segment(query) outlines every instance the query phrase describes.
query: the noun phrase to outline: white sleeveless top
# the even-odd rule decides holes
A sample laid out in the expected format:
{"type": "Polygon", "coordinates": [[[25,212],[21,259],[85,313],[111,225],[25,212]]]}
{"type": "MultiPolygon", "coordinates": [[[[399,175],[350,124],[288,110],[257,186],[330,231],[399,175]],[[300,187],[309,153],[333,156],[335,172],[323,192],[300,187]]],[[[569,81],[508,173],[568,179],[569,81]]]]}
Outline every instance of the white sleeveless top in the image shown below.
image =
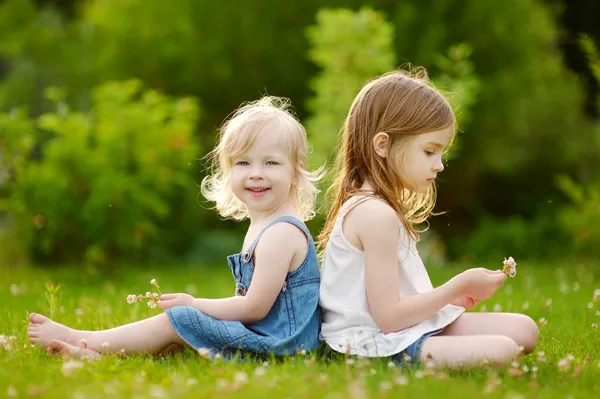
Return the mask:
{"type": "MultiPolygon", "coordinates": [[[[367,301],[365,282],[365,253],[350,243],[342,233],[342,224],[346,213],[361,202],[371,199],[373,197],[356,196],[350,198],[341,208],[325,250],[322,267],[320,289],[320,305],[323,311],[323,321],[320,336],[332,349],[338,352],[368,357],[386,357],[399,353],[415,342],[424,334],[445,327],[459,317],[466,309],[448,304],[432,317],[418,324],[400,331],[386,334],[378,328],[370,313],[367,301]]],[[[434,290],[430,279],[416,248],[416,242],[410,236],[399,219],[401,229],[398,247],[398,264],[400,275],[398,286],[400,297],[405,297],[434,290]]]]}

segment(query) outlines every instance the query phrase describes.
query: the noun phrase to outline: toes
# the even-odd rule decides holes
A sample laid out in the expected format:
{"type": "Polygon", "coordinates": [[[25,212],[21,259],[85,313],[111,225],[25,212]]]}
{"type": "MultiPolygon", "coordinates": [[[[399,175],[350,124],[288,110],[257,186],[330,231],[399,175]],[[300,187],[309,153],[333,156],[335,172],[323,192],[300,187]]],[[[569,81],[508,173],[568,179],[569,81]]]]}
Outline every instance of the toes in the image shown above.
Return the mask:
{"type": "Polygon", "coordinates": [[[45,322],[49,320],[48,318],[42,315],[35,313],[31,313],[29,316],[29,318],[30,322],[36,324],[40,324],[45,322]]]}

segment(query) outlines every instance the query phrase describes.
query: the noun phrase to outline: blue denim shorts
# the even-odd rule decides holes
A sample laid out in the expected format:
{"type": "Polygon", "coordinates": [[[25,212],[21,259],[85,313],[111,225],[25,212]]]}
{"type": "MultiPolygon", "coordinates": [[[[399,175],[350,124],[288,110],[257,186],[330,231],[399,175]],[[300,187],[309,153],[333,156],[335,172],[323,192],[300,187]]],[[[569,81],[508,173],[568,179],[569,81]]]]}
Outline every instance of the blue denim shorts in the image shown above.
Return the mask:
{"type": "Polygon", "coordinates": [[[424,341],[431,336],[436,335],[442,332],[444,328],[441,328],[436,330],[426,333],[405,349],[401,352],[396,354],[391,357],[391,361],[399,366],[404,367],[408,367],[416,365],[421,362],[421,358],[422,348],[424,341]]]}

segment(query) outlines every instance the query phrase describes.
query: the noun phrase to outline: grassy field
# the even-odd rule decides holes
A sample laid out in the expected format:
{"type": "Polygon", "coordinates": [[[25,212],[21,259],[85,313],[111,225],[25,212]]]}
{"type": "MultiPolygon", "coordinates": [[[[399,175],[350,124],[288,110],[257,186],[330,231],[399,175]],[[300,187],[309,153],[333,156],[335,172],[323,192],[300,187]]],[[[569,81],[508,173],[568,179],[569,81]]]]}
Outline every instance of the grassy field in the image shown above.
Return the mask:
{"type": "MultiPolygon", "coordinates": [[[[526,313],[541,324],[538,350],[510,367],[500,370],[490,368],[435,373],[425,368],[407,371],[389,366],[385,359],[370,361],[365,359],[323,358],[315,354],[299,355],[283,361],[243,364],[212,363],[191,351],[161,359],[144,356],[133,357],[107,356],[96,362],[76,362],[53,358],[29,344],[26,338],[26,318],[28,312],[40,312],[72,327],[82,329],[108,328],[156,314],[160,309],[150,309],[144,304],[126,304],[126,294],[152,291],[149,281],[156,277],[163,293],[187,291],[197,296],[214,297],[233,294],[232,278],[225,263],[221,268],[191,267],[167,267],[150,270],[121,268],[115,275],[107,279],[81,269],[44,269],[0,267],[0,337],[0,373],[0,397],[99,398],[103,397],[140,398],[257,397],[306,398],[323,397],[331,399],[351,397],[427,398],[440,397],[480,398],[600,398],[600,331],[595,325],[600,322],[600,301],[594,302],[594,291],[600,287],[600,264],[581,264],[543,265],[519,260],[519,274],[504,285],[493,298],[477,307],[474,311],[505,311],[526,313]],[[47,296],[47,285],[60,285],[59,297],[47,296]]],[[[434,284],[439,284],[463,268],[449,267],[430,270],[434,284]]]]}

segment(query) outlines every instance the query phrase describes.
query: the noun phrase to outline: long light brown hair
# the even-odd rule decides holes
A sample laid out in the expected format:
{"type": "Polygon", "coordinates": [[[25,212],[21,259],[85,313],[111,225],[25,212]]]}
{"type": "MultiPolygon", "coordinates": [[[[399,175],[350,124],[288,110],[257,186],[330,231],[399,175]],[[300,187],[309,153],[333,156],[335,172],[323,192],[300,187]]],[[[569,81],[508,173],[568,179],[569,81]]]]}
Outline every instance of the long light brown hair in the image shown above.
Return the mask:
{"type": "Polygon", "coordinates": [[[409,233],[417,241],[422,230],[417,230],[417,226],[425,221],[432,215],[436,197],[435,183],[431,185],[426,193],[417,193],[409,191],[394,166],[398,164],[394,155],[400,153],[412,137],[421,134],[451,127],[454,137],[456,130],[456,118],[451,106],[441,93],[432,86],[424,69],[416,69],[411,72],[401,71],[390,72],[367,83],[361,90],[354,100],[344,124],[334,170],[335,179],[327,194],[329,198],[333,197],[332,206],[327,215],[324,227],[319,236],[319,250],[324,251],[342,204],[352,196],[359,193],[383,199],[393,208],[409,233]],[[373,146],[373,138],[379,131],[389,134],[389,156],[383,158],[377,155],[373,146]],[[372,185],[373,191],[365,192],[361,189],[366,180],[372,185]]]}

